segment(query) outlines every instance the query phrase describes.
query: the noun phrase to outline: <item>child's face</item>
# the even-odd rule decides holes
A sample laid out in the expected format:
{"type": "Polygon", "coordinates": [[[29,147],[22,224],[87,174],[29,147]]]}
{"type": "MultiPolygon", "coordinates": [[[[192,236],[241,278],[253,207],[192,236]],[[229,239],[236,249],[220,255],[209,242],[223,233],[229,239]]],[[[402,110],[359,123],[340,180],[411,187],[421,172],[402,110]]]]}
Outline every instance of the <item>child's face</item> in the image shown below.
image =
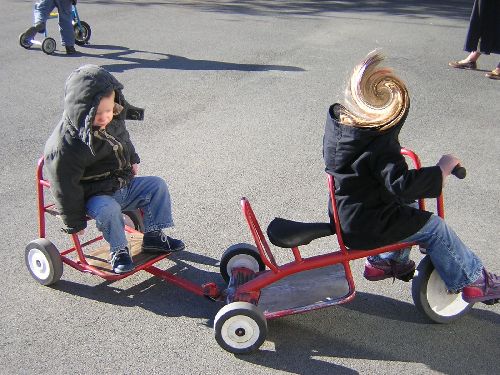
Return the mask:
{"type": "Polygon", "coordinates": [[[103,129],[110,123],[113,118],[114,112],[113,114],[115,102],[114,101],[115,95],[114,90],[111,95],[107,97],[104,97],[100,100],[94,120],[93,125],[102,129],[103,129]]]}

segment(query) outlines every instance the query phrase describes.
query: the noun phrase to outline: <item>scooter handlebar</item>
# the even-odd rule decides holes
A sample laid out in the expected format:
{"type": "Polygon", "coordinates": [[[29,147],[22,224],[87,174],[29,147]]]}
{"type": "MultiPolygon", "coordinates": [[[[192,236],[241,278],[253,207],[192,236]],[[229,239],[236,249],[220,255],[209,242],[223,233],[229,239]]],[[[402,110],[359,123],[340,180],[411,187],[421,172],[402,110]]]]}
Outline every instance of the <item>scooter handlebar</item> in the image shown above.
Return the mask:
{"type": "Polygon", "coordinates": [[[462,166],[459,164],[457,164],[450,173],[460,179],[464,179],[466,176],[466,169],[462,166]]]}

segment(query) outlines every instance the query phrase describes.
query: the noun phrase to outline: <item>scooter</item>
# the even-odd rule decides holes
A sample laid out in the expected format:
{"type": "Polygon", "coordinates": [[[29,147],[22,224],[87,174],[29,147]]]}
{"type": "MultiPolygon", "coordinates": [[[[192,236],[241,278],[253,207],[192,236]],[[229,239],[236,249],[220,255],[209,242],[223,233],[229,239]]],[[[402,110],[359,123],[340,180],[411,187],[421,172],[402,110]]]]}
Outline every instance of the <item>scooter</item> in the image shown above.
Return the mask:
{"type": "MultiPolygon", "coordinates": [[[[81,46],[86,44],[89,42],[91,35],[91,28],[89,24],[84,21],[81,21],[78,12],[76,5],[72,5],[72,21],[76,44],[81,46]]],[[[28,40],[23,32],[19,37],[20,46],[26,49],[30,49],[34,45],[40,46],[43,52],[49,55],[53,54],[55,52],[57,44],[54,38],[48,36],[47,28],[40,33],[45,37],[40,41],[34,38],[28,40]]],[[[49,19],[58,17],[58,12],[52,12],[49,17],[49,19]]]]}

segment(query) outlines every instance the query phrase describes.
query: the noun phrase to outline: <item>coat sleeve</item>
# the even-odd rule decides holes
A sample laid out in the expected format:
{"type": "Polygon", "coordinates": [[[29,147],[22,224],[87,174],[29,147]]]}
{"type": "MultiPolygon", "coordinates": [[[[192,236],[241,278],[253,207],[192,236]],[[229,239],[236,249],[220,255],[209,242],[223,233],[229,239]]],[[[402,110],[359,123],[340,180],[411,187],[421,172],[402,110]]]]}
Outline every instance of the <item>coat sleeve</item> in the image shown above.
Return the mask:
{"type": "Polygon", "coordinates": [[[84,190],[80,182],[80,180],[83,175],[85,167],[80,157],[78,157],[77,152],[69,151],[59,151],[45,156],[45,166],[48,173],[51,187],[51,192],[54,197],[62,219],[66,227],[62,230],[70,234],[75,233],[86,228],[87,224],[85,207],[84,190]]]}
{"type": "Polygon", "coordinates": [[[393,152],[380,155],[375,161],[373,170],[379,178],[382,178],[384,184],[388,191],[397,196],[407,200],[414,200],[424,198],[436,198],[441,194],[442,188],[442,173],[439,166],[423,167],[419,169],[409,169],[404,157],[399,153],[393,152]]]}
{"type": "Polygon", "coordinates": [[[127,147],[130,153],[130,164],[140,164],[140,158],[136,151],[134,146],[130,138],[128,131],[125,126],[125,120],[129,119],[136,120],[142,120],[144,113],[144,109],[139,108],[133,106],[129,103],[122,97],[122,104],[124,109],[120,115],[120,119],[123,121],[124,129],[126,133],[126,141],[127,147]],[[137,110],[142,114],[137,119],[135,115],[131,115],[137,110]]]}

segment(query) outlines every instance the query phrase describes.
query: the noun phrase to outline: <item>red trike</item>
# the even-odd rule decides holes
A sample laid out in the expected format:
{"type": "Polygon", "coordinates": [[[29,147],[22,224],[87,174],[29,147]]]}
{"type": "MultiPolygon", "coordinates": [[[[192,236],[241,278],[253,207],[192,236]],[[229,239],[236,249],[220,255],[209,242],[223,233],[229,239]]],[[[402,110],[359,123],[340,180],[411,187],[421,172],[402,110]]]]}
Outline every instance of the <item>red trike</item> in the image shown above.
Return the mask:
{"type": "MultiPolygon", "coordinates": [[[[367,250],[347,249],[343,242],[334,194],[335,189],[333,176],[328,176],[328,184],[333,211],[334,223],[305,223],[276,218],[268,225],[267,232],[270,242],[276,246],[291,249],[295,260],[278,266],[247,198],[241,198],[241,206],[256,245],[244,244],[236,244],[227,249],[222,257],[220,265],[222,277],[229,283],[226,292],[226,304],[217,314],[214,321],[215,337],[220,346],[231,353],[248,353],[260,347],[267,335],[267,320],[348,302],[355,297],[355,286],[349,262],[353,260],[416,245],[415,243],[401,243],[367,250]],[[308,244],[315,239],[331,235],[336,233],[340,249],[331,253],[304,258],[299,250],[299,246],[308,244]]],[[[425,256],[419,264],[412,282],[412,296],[417,309],[431,320],[438,323],[447,323],[456,319],[471,309],[472,305],[462,299],[461,294],[451,294],[434,268],[429,256],[425,256]]],[[[410,150],[402,149],[402,153],[413,161],[416,169],[421,167],[419,157],[410,150]]],[[[444,218],[443,195],[437,198],[437,214],[444,218]]],[[[425,209],[425,200],[419,200],[419,208],[425,209]]]]}

